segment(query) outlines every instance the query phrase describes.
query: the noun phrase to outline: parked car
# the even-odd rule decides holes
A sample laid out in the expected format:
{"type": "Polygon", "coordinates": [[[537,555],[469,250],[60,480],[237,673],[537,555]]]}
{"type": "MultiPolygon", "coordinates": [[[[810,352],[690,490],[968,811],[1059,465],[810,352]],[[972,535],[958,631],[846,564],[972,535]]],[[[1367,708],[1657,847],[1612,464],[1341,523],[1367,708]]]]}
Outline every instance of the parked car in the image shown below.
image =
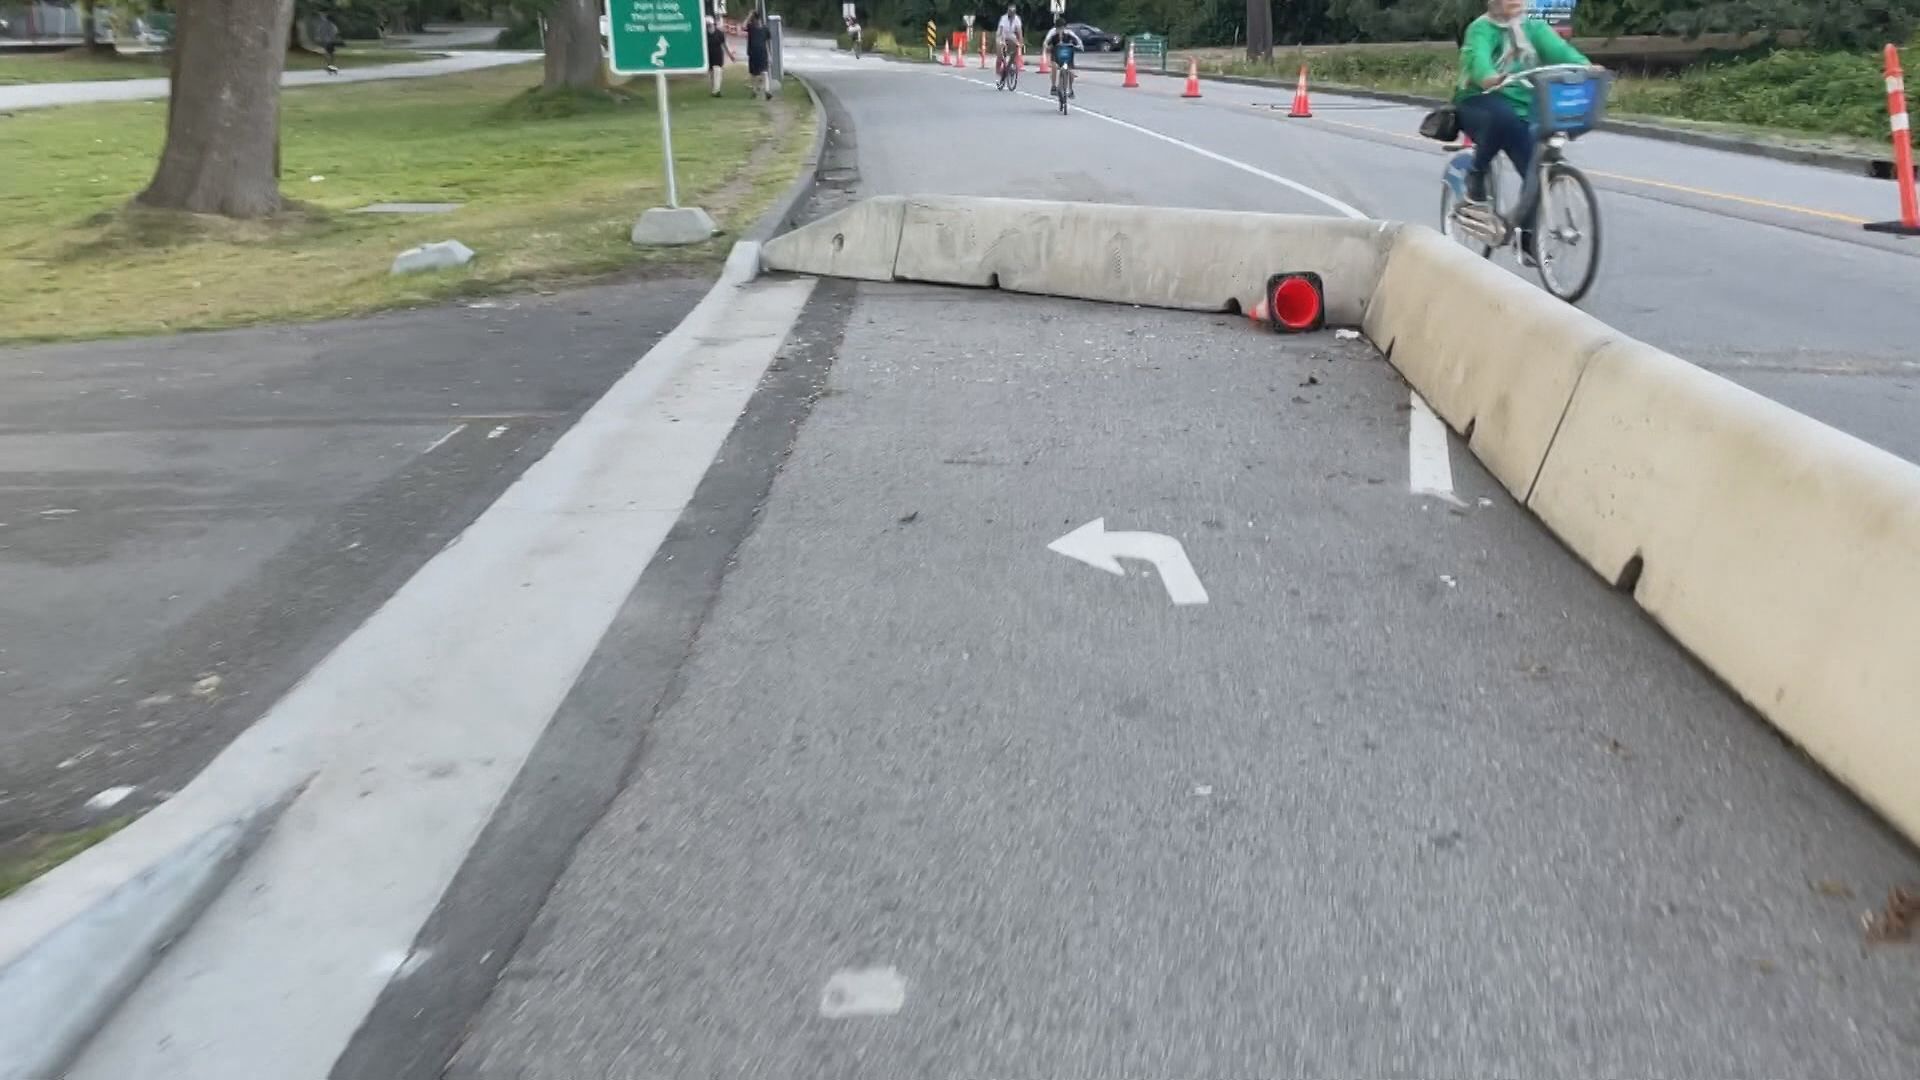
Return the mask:
{"type": "Polygon", "coordinates": [[[1121,37],[1107,32],[1089,24],[1079,23],[1071,23],[1066,27],[1080,38],[1087,51],[1098,52],[1110,52],[1119,50],[1124,45],[1121,37]]]}

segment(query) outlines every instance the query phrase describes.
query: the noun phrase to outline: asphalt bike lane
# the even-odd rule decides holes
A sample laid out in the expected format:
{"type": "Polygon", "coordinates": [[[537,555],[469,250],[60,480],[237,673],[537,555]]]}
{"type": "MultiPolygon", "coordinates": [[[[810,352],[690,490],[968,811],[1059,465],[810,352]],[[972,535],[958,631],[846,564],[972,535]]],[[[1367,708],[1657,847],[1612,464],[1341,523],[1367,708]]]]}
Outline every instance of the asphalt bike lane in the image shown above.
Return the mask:
{"type": "MultiPolygon", "coordinates": [[[[1396,374],[1361,340],[1263,335],[1241,319],[902,285],[824,285],[845,312],[812,346],[832,365],[752,532],[739,548],[627,787],[583,842],[447,1071],[450,1077],[1483,1074],[1914,1075],[1920,1054],[1910,1008],[1920,977],[1907,954],[1861,947],[1858,902],[1920,872],[1915,856],[1558,545],[1431,423],[1396,374]]],[[[833,162],[847,195],[928,190],[1051,198],[1064,168],[1141,201],[1197,206],[1252,184],[1270,209],[1329,210],[1328,202],[1204,155],[1174,162],[1153,137],[895,65],[855,72],[836,62],[817,76],[855,150],[833,162]],[[925,154],[942,137],[959,157],[925,154]]]]}

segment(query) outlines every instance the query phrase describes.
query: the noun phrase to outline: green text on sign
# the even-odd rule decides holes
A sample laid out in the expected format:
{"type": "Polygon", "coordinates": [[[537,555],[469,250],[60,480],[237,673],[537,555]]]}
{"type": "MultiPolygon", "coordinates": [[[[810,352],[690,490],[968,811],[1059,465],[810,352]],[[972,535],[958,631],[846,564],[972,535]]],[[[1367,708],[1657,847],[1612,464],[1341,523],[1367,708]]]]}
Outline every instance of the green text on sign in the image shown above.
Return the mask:
{"type": "Polygon", "coordinates": [[[611,68],[618,75],[701,72],[707,68],[704,28],[700,0],[608,0],[611,68]]]}

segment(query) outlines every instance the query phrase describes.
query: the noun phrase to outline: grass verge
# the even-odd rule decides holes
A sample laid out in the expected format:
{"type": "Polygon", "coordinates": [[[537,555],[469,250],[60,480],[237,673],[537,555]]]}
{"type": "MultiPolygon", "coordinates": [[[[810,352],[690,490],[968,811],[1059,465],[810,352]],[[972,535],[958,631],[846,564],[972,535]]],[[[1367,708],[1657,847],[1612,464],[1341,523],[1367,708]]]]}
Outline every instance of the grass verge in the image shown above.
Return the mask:
{"type": "MultiPolygon", "coordinates": [[[[0,159],[19,165],[0,172],[0,340],[18,342],[98,337],[347,315],[527,285],[582,280],[656,265],[712,265],[724,256],[728,239],[688,248],[635,249],[627,236],[639,211],[665,201],[658,121],[650,80],[612,96],[545,98],[527,93],[539,69],[519,66],[448,76],[289,91],[283,98],[283,190],[301,206],[273,221],[250,223],[124,209],[150,176],[163,134],[165,103],[85,105],[22,113],[0,126],[0,159]],[[457,238],[479,253],[466,269],[395,279],[387,274],[393,256],[410,245],[457,238]],[[452,214],[401,217],[348,212],[374,202],[454,202],[466,205],[452,214]]],[[[708,97],[703,76],[673,81],[671,93],[675,158],[682,204],[704,206],[729,233],[748,225],[793,178],[811,143],[813,117],[804,88],[790,79],[781,98],[769,104],[748,98],[742,69],[728,68],[736,78],[722,98],[708,97]]]]}
{"type": "MultiPolygon", "coordinates": [[[[1677,74],[1652,76],[1618,74],[1609,110],[1611,114],[1726,126],[1736,129],[1886,143],[1888,120],[1880,56],[1780,48],[1757,54],[1710,59],[1677,74]]],[[[1445,47],[1411,46],[1360,51],[1299,50],[1277,53],[1273,64],[1217,60],[1202,68],[1217,73],[1288,80],[1307,62],[1314,82],[1449,98],[1457,75],[1458,51],[1445,47]]],[[[1920,59],[1920,53],[1909,50],[1902,63],[1920,59]]]]}
{"type": "Polygon", "coordinates": [[[35,879],[111,836],[133,820],[128,816],[84,829],[68,832],[29,837],[0,850],[0,900],[8,897],[35,879]]]}
{"type": "MultiPolygon", "coordinates": [[[[0,86],[92,81],[110,81],[167,77],[171,56],[163,53],[94,53],[82,48],[63,52],[0,56],[0,86]]],[[[340,68],[379,66],[436,59],[445,54],[404,50],[369,48],[364,49],[342,48],[336,55],[340,68]]],[[[289,71],[325,69],[325,58],[317,53],[289,52],[286,66],[289,71]]]]}

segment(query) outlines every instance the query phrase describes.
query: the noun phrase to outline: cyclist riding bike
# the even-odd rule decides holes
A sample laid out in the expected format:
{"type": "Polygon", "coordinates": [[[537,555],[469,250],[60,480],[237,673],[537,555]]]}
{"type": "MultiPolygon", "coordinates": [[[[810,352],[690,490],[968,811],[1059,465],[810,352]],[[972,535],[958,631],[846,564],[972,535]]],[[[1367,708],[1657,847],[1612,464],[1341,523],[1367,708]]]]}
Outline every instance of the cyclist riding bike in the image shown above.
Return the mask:
{"type": "MultiPolygon", "coordinates": [[[[1589,60],[1543,21],[1526,17],[1527,0],[1487,0],[1487,12],[1468,25],[1461,51],[1460,69],[1454,100],[1460,126],[1474,141],[1474,159],[1468,178],[1468,198],[1478,203],[1487,201],[1488,174],[1498,156],[1504,153],[1523,177],[1527,175],[1536,144],[1532,125],[1533,87],[1525,78],[1512,78],[1517,73],[1549,64],[1590,64],[1589,60]]],[[[1523,254],[1530,259],[1535,253],[1533,222],[1523,224],[1520,240],[1523,254]]]]}
{"type": "Polygon", "coordinates": [[[1015,4],[1009,3],[996,28],[999,56],[997,72],[1004,70],[1005,66],[1011,63],[1023,39],[1024,27],[1015,4]]]}
{"type": "Polygon", "coordinates": [[[1064,82],[1067,98],[1072,99],[1074,95],[1072,80],[1075,54],[1084,47],[1083,41],[1065,25],[1063,16],[1056,15],[1054,24],[1045,37],[1042,44],[1043,51],[1052,58],[1054,66],[1054,91],[1058,92],[1064,82]]]}

